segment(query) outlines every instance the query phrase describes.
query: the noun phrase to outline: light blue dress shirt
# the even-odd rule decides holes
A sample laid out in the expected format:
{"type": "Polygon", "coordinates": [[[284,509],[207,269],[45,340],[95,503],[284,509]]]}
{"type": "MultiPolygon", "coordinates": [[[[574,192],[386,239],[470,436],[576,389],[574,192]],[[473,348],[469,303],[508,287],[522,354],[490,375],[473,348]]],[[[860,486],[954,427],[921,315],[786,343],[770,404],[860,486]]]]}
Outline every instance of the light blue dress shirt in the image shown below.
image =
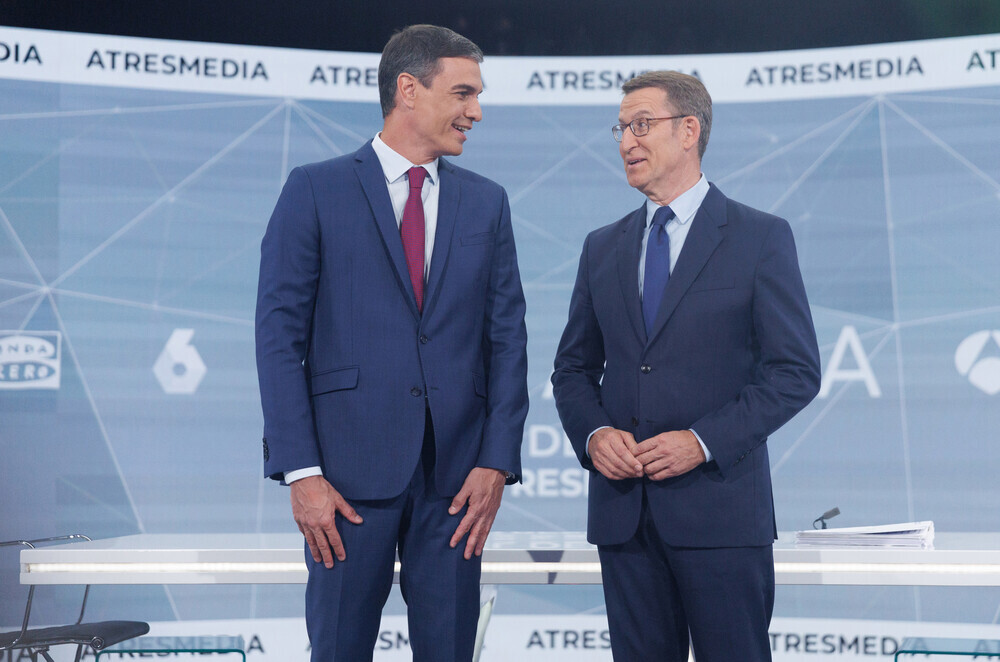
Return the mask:
{"type": "MultiPolygon", "coordinates": [[[[693,219],[709,191],[710,186],[703,173],[697,183],[672,201],[669,205],[675,216],[665,226],[669,237],[670,255],[670,272],[672,273],[691,227],[693,219]]],[[[643,235],[638,274],[638,285],[641,300],[643,288],[647,245],[653,217],[659,206],[651,200],[647,199],[646,208],[646,226],[643,235]]],[[[713,456],[697,432],[693,430],[689,430],[694,434],[706,457],[706,462],[711,461],[713,456]]],[[[586,450],[589,457],[589,443],[591,436],[604,427],[596,429],[588,436],[586,450]]]]}

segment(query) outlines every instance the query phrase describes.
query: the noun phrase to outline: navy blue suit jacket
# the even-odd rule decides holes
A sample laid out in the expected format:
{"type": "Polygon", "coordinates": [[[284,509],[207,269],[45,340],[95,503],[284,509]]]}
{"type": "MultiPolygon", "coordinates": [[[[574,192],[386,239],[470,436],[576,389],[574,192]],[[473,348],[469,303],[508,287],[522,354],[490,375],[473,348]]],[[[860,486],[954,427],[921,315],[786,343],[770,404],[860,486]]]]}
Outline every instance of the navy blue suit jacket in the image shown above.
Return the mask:
{"type": "Polygon", "coordinates": [[[413,475],[423,444],[426,407],[431,411],[436,441],[436,481],[444,495],[455,495],[473,466],[489,467],[520,474],[520,446],[527,409],[525,311],[506,194],[500,185],[440,159],[440,192],[436,234],[422,314],[417,310],[397,225],[380,163],[369,142],[355,153],[292,170],[263,237],[256,319],[257,363],[264,418],[265,474],[279,480],[285,472],[319,464],[330,483],[348,499],[381,499],[400,495],[413,475]]]}
{"type": "Polygon", "coordinates": [[[666,288],[652,335],[646,338],[638,289],[638,264],[646,216],[645,205],[615,223],[592,232],[586,240],[552,379],[559,416],[583,465],[591,469],[587,539],[596,544],[617,544],[629,539],[637,528],[642,496],[641,479],[610,480],[594,470],[585,450],[588,435],[600,426],[609,426],[632,432],[638,442],[665,431],[695,429],[714,457],[683,476],[647,483],[649,504],[661,535],[671,545],[697,547],[727,547],[771,544],[776,535],[766,438],[812,400],[819,388],[820,373],[817,343],[790,228],[784,220],[733,202],[712,185],[695,218],[666,288]]]}

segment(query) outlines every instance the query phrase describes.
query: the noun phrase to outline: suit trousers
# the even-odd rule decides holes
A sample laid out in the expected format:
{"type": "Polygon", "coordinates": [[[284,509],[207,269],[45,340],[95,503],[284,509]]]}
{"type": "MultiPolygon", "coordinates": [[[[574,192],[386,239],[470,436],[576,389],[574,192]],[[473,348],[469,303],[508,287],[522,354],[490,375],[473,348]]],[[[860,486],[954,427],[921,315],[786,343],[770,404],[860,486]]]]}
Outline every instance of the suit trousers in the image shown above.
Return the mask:
{"type": "Polygon", "coordinates": [[[774,602],[774,575],[772,546],[721,548],[692,548],[672,546],[665,543],[654,522],[646,494],[649,482],[644,482],[639,526],[633,538],[623,544],[598,546],[599,551],[613,657],[616,662],[687,662],[689,642],[699,662],[771,662],[768,630],[774,602]]]}
{"type": "Polygon", "coordinates": [[[370,662],[379,634],[381,613],[390,592],[397,547],[401,565],[400,588],[408,610],[409,641],[414,662],[467,662],[472,659],[479,612],[480,557],[464,560],[465,539],[453,550],[448,544],[466,509],[453,516],[447,512],[454,495],[439,495],[434,481],[435,449],[432,422],[428,412],[421,458],[408,486],[398,497],[382,500],[349,502],[365,521],[357,526],[337,515],[336,521],[348,558],[329,569],[314,561],[307,546],[305,556],[309,572],[306,593],[306,623],[312,650],[311,662],[370,662]]]}

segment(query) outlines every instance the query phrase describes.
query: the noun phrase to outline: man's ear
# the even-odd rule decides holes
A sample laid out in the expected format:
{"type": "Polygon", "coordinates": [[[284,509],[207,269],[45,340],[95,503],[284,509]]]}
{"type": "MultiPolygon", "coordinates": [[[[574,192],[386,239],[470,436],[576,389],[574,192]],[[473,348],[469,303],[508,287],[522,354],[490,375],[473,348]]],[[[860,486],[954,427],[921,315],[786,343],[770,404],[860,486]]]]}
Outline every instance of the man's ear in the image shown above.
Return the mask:
{"type": "Polygon", "coordinates": [[[696,116],[688,116],[683,119],[684,134],[683,145],[684,149],[690,149],[697,146],[700,136],[701,129],[700,122],[696,116]]]}
{"type": "Polygon", "coordinates": [[[416,88],[419,82],[412,74],[404,72],[397,77],[396,88],[397,102],[407,107],[412,109],[416,93],[416,88]]]}

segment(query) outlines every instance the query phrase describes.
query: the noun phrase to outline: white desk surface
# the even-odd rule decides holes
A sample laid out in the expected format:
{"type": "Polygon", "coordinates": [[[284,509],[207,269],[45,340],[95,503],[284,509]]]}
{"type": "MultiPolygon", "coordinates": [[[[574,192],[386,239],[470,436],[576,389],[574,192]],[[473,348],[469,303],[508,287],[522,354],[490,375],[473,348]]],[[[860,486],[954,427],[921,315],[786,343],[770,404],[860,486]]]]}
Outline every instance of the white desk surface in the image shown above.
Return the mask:
{"type": "MultiPolygon", "coordinates": [[[[60,545],[21,551],[21,584],[231,584],[306,583],[303,542],[300,534],[289,534],[144,534],[60,545]]],[[[774,549],[777,584],[854,585],[1000,586],[1000,533],[937,533],[933,549],[865,548],[795,548],[793,533],[782,533],[774,549]]],[[[492,532],[483,557],[482,584],[599,584],[601,580],[597,550],[586,541],[584,532],[492,532]]]]}

